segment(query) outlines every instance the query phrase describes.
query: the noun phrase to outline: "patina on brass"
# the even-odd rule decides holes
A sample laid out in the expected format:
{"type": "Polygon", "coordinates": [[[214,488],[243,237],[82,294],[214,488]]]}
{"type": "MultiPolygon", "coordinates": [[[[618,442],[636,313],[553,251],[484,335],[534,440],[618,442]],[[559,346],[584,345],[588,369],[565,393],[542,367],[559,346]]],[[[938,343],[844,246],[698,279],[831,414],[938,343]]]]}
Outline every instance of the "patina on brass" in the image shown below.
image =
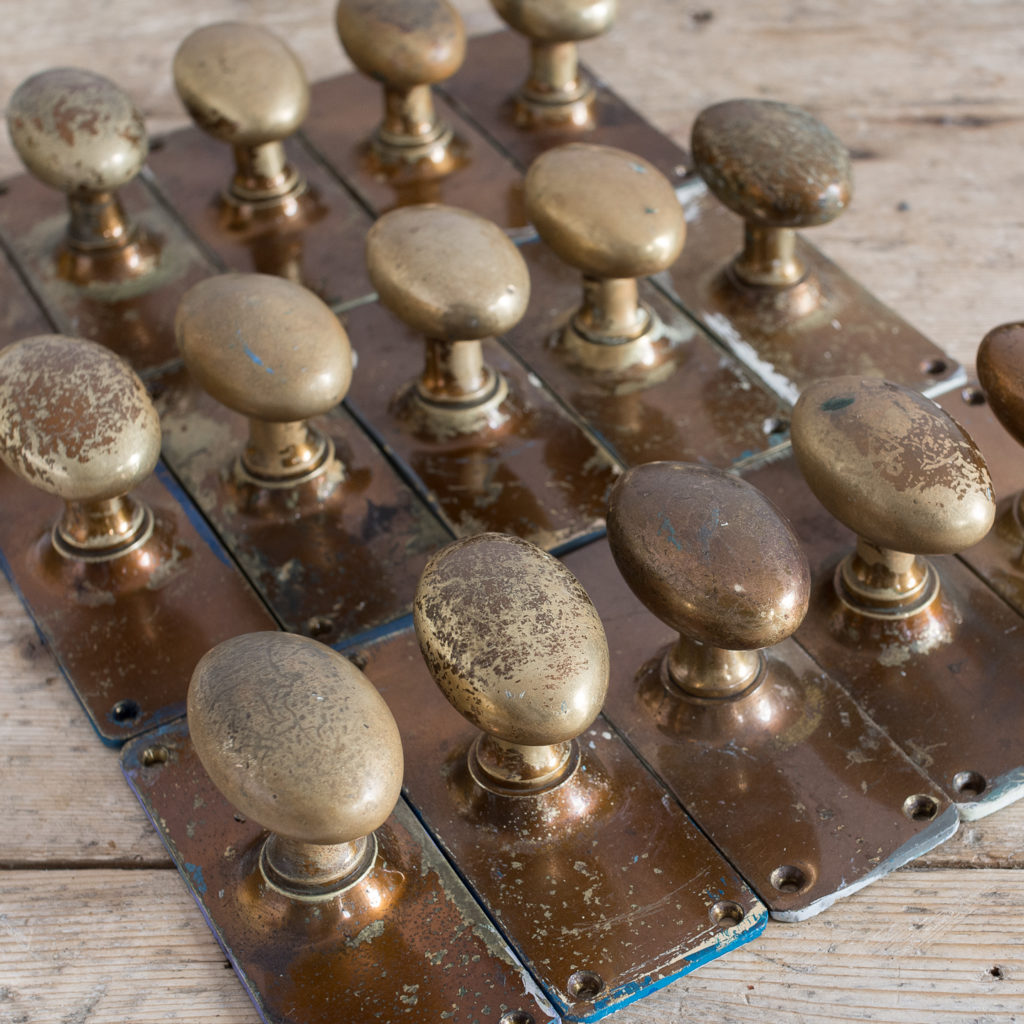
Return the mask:
{"type": "Polygon", "coordinates": [[[337,33],[346,52],[360,72],[384,84],[384,118],[369,142],[368,160],[371,171],[394,181],[407,182],[445,176],[467,161],[466,145],[436,113],[430,87],[454,75],[464,59],[466,46],[465,28],[455,7],[443,0],[339,0],[336,12],[337,33]]]}
{"type": "Polygon", "coordinates": [[[198,127],[233,148],[236,173],[222,195],[228,226],[237,231],[249,228],[255,220],[284,220],[302,217],[304,211],[300,200],[308,185],[288,159],[282,142],[299,129],[309,108],[309,89],[302,63],[282,40],[261,26],[227,22],[204,26],[187,37],[178,48],[173,61],[174,83],[180,98],[198,127]]]}
{"type": "Polygon", "coordinates": [[[188,692],[188,715],[192,740],[211,779],[232,805],[271,831],[260,855],[259,866],[269,886],[304,900],[329,898],[359,882],[374,865],[377,850],[372,834],[390,815],[401,792],[403,765],[401,742],[393,716],[369,680],[345,658],[316,641],[284,632],[246,634],[221,643],[198,662],[188,692]]]}
{"type": "Polygon", "coordinates": [[[584,289],[583,302],[557,341],[566,359],[583,370],[606,377],[653,377],[666,363],[671,373],[673,343],[651,306],[640,302],[637,279],[664,271],[677,259],[685,241],[685,218],[670,183],[652,164],[633,154],[610,147],[571,143],[546,152],[532,163],[525,182],[527,214],[541,238],[563,261],[583,271],[584,289]]]}
{"type": "Polygon", "coordinates": [[[609,667],[604,629],[588,596],[561,563],[525,540],[502,534],[484,534],[455,542],[434,556],[423,571],[414,606],[414,622],[429,671],[451,704],[485,734],[470,753],[470,772],[484,788],[536,793],[568,782],[580,762],[576,738],[599,714],[606,692],[609,667]]]}
{"type": "Polygon", "coordinates": [[[836,569],[836,592],[851,615],[876,619],[923,644],[946,643],[955,624],[940,612],[938,573],[923,555],[955,553],[982,540],[994,521],[995,503],[988,467],[974,443],[946,413],[916,391],[877,378],[839,377],[814,383],[803,392],[793,411],[792,436],[794,454],[807,483],[825,508],[858,535],[857,547],[836,569]]]}
{"type": "Polygon", "coordinates": [[[426,336],[426,360],[423,374],[394,398],[394,413],[415,432],[440,438],[501,429],[513,414],[506,403],[510,393],[505,378],[484,363],[481,341],[509,330],[525,314],[530,292],[529,273],[516,247],[496,225],[468,211],[433,204],[391,211],[375,223],[367,237],[367,267],[382,304],[412,328],[426,336]]]}
{"type": "Polygon", "coordinates": [[[45,184],[67,194],[70,216],[66,234],[55,255],[59,277],[76,284],[123,281],[153,272],[160,258],[160,241],[129,222],[116,192],[138,174],[149,151],[143,118],[131,99],[114,83],[93,72],[70,68],[57,68],[34,75],[21,84],[8,102],[7,119],[11,140],[29,171],[45,184]]]}
{"type": "Polygon", "coordinates": [[[745,99],[722,102],[704,110],[695,121],[691,136],[691,150],[698,171],[717,198],[744,219],[744,248],[725,271],[723,287],[740,293],[740,302],[756,301],[773,310],[784,308],[789,316],[805,316],[821,303],[820,287],[799,258],[796,246],[796,229],[827,223],[844,210],[852,197],[851,166],[847,149],[825,125],[800,108],[777,102],[745,99]]]}
{"type": "Polygon", "coordinates": [[[332,441],[306,422],[309,418],[328,412],[344,398],[351,380],[352,360],[347,333],[329,308],[310,291],[283,279],[265,275],[229,274],[211,278],[193,287],[183,298],[176,319],[176,331],[184,360],[198,383],[221,403],[250,418],[249,442],[238,461],[238,477],[259,488],[291,488],[316,479],[324,482],[324,496],[341,480],[344,469],[336,460],[332,441]]]}
{"type": "Polygon", "coordinates": [[[160,421],[141,381],[125,362],[95,342],[55,335],[42,335],[11,346],[0,352],[0,457],[28,482],[65,500],[65,510],[51,532],[53,545],[66,558],[96,561],[120,558],[146,543],[154,530],[151,510],[126,493],[150,476],[160,454],[160,421]]]}
{"type": "Polygon", "coordinates": [[[491,0],[495,10],[514,30],[527,37],[530,43],[530,69],[527,79],[515,96],[515,121],[521,128],[532,129],[553,127],[587,129],[594,126],[595,87],[588,74],[579,67],[577,43],[604,34],[611,26],[617,14],[618,0],[491,0]]]}

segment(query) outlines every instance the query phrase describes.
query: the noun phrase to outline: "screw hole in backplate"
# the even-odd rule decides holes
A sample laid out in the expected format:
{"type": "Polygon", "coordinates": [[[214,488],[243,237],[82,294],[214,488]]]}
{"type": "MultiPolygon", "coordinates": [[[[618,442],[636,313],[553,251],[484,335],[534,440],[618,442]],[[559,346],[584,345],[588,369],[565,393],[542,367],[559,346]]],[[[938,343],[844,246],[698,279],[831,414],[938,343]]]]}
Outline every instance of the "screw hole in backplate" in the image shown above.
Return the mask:
{"type": "Polygon", "coordinates": [[[601,976],[594,972],[585,970],[573,972],[568,981],[568,992],[573,999],[579,1001],[592,1001],[597,998],[604,989],[604,982],[601,976]]]}
{"type": "Polygon", "coordinates": [[[726,929],[734,927],[744,920],[745,912],[739,904],[733,901],[723,900],[715,903],[710,909],[709,913],[712,921],[719,926],[726,929]]]}
{"type": "Polygon", "coordinates": [[[983,775],[975,771],[962,771],[953,776],[953,788],[958,796],[968,798],[977,798],[986,790],[987,783],[983,775]]]}
{"type": "Polygon", "coordinates": [[[141,707],[135,700],[120,700],[113,707],[111,713],[114,722],[123,725],[127,725],[136,722],[141,716],[141,707]]]}
{"type": "Polygon", "coordinates": [[[967,405],[972,406],[980,406],[986,404],[986,397],[979,387],[967,387],[962,389],[960,393],[962,401],[967,405]]]}
{"type": "Polygon", "coordinates": [[[903,812],[911,821],[932,821],[938,813],[938,803],[930,796],[923,794],[916,794],[907,798],[903,804],[903,812]]]}
{"type": "Polygon", "coordinates": [[[535,1019],[530,1013],[520,1010],[512,1010],[504,1013],[499,1019],[498,1024],[535,1024],[535,1019]]]}
{"type": "Polygon", "coordinates": [[[789,894],[796,894],[807,888],[808,884],[806,875],[800,868],[793,865],[781,865],[772,871],[770,878],[771,885],[780,893],[789,894]]]}
{"type": "Polygon", "coordinates": [[[169,752],[166,746],[160,745],[155,745],[144,749],[141,755],[141,761],[142,765],[147,767],[167,763],[169,756],[169,752]]]}
{"type": "Polygon", "coordinates": [[[920,367],[922,372],[929,376],[939,377],[948,371],[949,367],[947,360],[939,358],[933,358],[922,362],[920,367]]]}

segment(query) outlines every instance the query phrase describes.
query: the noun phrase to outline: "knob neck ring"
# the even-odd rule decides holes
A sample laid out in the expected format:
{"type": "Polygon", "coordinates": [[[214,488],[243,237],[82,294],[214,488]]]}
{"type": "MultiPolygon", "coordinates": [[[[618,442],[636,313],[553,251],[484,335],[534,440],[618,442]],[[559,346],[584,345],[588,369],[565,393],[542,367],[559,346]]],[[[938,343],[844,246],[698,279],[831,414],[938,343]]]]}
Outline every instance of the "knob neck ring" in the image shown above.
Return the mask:
{"type": "Polygon", "coordinates": [[[471,777],[481,788],[500,795],[525,796],[548,792],[560,786],[573,776],[580,762],[579,744],[574,740],[547,745],[531,745],[512,743],[488,734],[482,734],[473,742],[468,755],[468,766],[471,777]]]}
{"type": "Polygon", "coordinates": [[[681,634],[674,646],[665,653],[662,664],[662,680],[667,690],[677,696],[707,700],[731,700],[746,696],[762,684],[767,672],[767,661],[763,650],[730,650],[701,643],[681,634]]]}
{"type": "Polygon", "coordinates": [[[891,620],[909,618],[925,610],[937,600],[940,588],[938,573],[930,561],[922,557],[877,546],[859,536],[856,550],[844,558],[837,568],[834,579],[836,592],[843,604],[856,613],[871,617],[891,620]]]}
{"type": "Polygon", "coordinates": [[[248,443],[237,464],[236,475],[244,482],[265,488],[291,488],[315,479],[325,472],[335,459],[335,448],[331,439],[303,420],[283,423],[271,422],[250,418],[248,443]]]}
{"type": "Polygon", "coordinates": [[[744,226],[744,248],[733,262],[732,269],[741,282],[750,286],[783,289],[794,287],[805,278],[807,271],[796,252],[796,231],[787,227],[771,227],[754,224],[748,221],[744,226]]]}
{"type": "Polygon", "coordinates": [[[518,126],[529,129],[556,126],[587,129],[595,125],[594,109],[596,90],[589,76],[579,68],[578,48],[575,42],[546,42],[533,40],[530,45],[530,69],[527,79],[515,97],[515,115],[518,126]]]}
{"type": "Polygon", "coordinates": [[[60,277],[75,284],[110,283],[138,278],[151,272],[159,262],[160,245],[131,223],[116,193],[106,192],[81,192],[68,194],[69,220],[65,237],[57,253],[57,270],[60,277]]]}
{"type": "Polygon", "coordinates": [[[265,881],[272,888],[290,899],[311,902],[331,899],[359,883],[374,865],[377,855],[377,840],[373,833],[350,842],[331,845],[307,843],[270,832],[260,851],[259,867],[265,881]]]}
{"type": "Polygon", "coordinates": [[[148,541],[154,531],[154,517],[148,506],[128,495],[97,501],[67,501],[62,516],[54,526],[51,535],[53,547],[65,559],[90,562],[102,562],[117,559],[135,550],[148,541]]]}

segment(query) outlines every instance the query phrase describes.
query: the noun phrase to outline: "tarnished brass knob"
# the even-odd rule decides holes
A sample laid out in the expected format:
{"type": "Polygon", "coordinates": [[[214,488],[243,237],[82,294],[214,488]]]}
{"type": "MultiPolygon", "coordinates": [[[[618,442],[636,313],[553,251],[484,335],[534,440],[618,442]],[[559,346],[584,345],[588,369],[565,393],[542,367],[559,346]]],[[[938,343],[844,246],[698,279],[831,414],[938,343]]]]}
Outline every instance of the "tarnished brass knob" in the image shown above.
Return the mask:
{"type": "Polygon", "coordinates": [[[807,273],[797,254],[795,229],[827,223],[845,209],[853,195],[849,154],[841,142],[825,125],[798,107],[776,102],[745,99],[716,104],[700,113],[692,129],[691,148],[697,169],[715,196],[745,220],[744,248],[729,269],[739,284],[781,290],[800,285],[807,273]]]}
{"type": "Polygon", "coordinates": [[[562,342],[568,356],[581,365],[597,370],[622,370],[635,365],[654,367],[665,354],[657,349],[663,333],[655,313],[639,301],[637,279],[666,270],[679,257],[685,238],[685,216],[669,181],[649,162],[625,151],[605,146],[571,144],[547,151],[533,162],[525,179],[526,213],[547,245],[567,263],[581,270],[584,276],[583,303],[564,332],[562,342]]]}
{"type": "Polygon", "coordinates": [[[618,0],[491,0],[495,10],[512,28],[530,39],[531,65],[527,79],[515,98],[517,123],[528,128],[554,126],[587,128],[593,125],[594,86],[587,75],[579,69],[577,43],[606,33],[617,15],[618,0]]]}
{"type": "Polygon", "coordinates": [[[426,339],[426,363],[423,375],[396,399],[396,410],[417,428],[439,435],[472,433],[505,422],[501,406],[508,393],[504,377],[484,364],[481,340],[507,331],[524,316],[531,287],[527,268],[517,248],[496,225],[468,211],[437,205],[399,208],[384,215],[372,227],[367,238],[367,259],[370,276],[382,303],[426,339]]]}
{"type": "Polygon", "coordinates": [[[977,353],[976,366],[979,380],[993,412],[1004,427],[1018,443],[1024,444],[1024,323],[1010,323],[994,328],[983,339],[977,353]]]}
{"type": "Polygon", "coordinates": [[[90,561],[111,560],[142,545],[154,531],[151,510],[126,494],[149,476],[159,457],[161,438],[160,421],[141,381],[125,362],[98,343],[56,335],[33,337],[0,351],[0,454],[11,468],[28,482],[65,500],[65,510],[51,532],[54,546],[65,557],[90,561]]]}
{"type": "Polygon", "coordinates": [[[337,29],[343,48],[359,70],[384,85],[384,116],[370,143],[373,168],[383,174],[402,173],[417,176],[436,176],[450,172],[464,160],[464,144],[436,114],[430,86],[451,77],[464,61],[466,44],[465,29],[458,11],[445,0],[339,0],[336,12],[337,29]]]}
{"type": "Polygon", "coordinates": [[[309,89],[302,63],[282,40],[263,27],[241,23],[227,22],[200,27],[184,40],[175,54],[173,65],[175,88],[198,128],[233,147],[237,171],[225,192],[225,201],[234,206],[274,207],[282,215],[294,214],[298,208],[296,201],[306,187],[305,181],[288,162],[281,142],[298,130],[308,111],[309,89]]]}
{"type": "Polygon", "coordinates": [[[608,540],[618,568],[634,593],[656,616],[681,634],[678,642],[666,658],[662,673],[668,687],[698,697],[731,697],[751,690],[763,677],[765,659],[760,649],[775,645],[795,631],[806,614],[810,591],[809,563],[789,525],[775,507],[755,487],[723,471],[687,463],[658,462],[631,468],[615,485],[608,504],[608,540]]]}
{"type": "Polygon", "coordinates": [[[347,333],[329,308],[309,290],[282,278],[255,274],[226,274],[204,280],[191,288],[182,299],[174,323],[179,346],[190,373],[212,397],[250,419],[249,442],[236,467],[242,480],[264,487],[287,488],[331,473],[341,479],[331,440],[305,421],[329,411],[345,397],[351,380],[352,360],[347,333]]]}
{"type": "Polygon", "coordinates": [[[142,116],[130,98],[110,80],[92,72],[69,68],[58,68],[34,75],[18,86],[7,107],[7,119],[11,140],[29,171],[46,184],[67,194],[70,214],[67,235],[57,255],[59,275],[78,284],[134,278],[152,270],[159,256],[157,244],[129,223],[115,191],[136,177],[146,158],[149,148],[142,116]]]}
{"type": "Polygon", "coordinates": [[[928,606],[938,594],[939,581],[932,564],[918,555],[958,552],[981,541],[993,523],[995,508],[991,479],[982,455],[960,426],[931,400],[908,388],[882,380],[846,376],[818,381],[805,389],[793,410],[791,432],[794,454],[808,484],[825,507],[859,536],[856,551],[843,562],[836,576],[840,598],[853,609],[881,617],[906,617],[928,606]]]}
{"type": "Polygon", "coordinates": [[[356,883],[373,866],[377,850],[372,832],[387,820],[399,798],[403,771],[401,740],[391,712],[371,682],[350,661],[316,641],[286,633],[265,632],[241,635],[218,645],[200,660],[191,679],[187,702],[188,725],[194,747],[212,781],[235,808],[270,831],[260,853],[260,868],[269,885],[288,895],[306,899],[327,898],[356,883]]]}
{"type": "Polygon", "coordinates": [[[451,704],[483,733],[470,752],[470,770],[481,785],[495,792],[541,791],[569,778],[579,760],[578,745],[572,742],[599,714],[607,689],[610,660],[603,626],[587,594],[563,563],[526,541],[505,534],[483,534],[453,543],[430,559],[420,580],[414,606],[414,620],[420,646],[431,674],[451,704]]]}

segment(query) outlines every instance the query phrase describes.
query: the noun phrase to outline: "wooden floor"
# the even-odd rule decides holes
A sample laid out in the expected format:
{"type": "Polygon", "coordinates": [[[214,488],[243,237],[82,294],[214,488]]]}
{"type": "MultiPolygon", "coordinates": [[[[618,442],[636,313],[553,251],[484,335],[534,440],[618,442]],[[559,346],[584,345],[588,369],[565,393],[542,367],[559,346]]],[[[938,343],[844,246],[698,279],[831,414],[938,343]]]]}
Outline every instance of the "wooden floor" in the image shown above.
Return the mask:
{"type": "MultiPolygon", "coordinates": [[[[743,94],[797,102],[823,117],[854,151],[857,195],[851,212],[813,235],[826,252],[955,356],[968,362],[984,331],[1024,313],[1024,276],[1018,254],[1024,246],[1024,20],[1020,3],[996,0],[632,0],[613,34],[586,47],[587,60],[661,128],[684,142],[694,115],[706,103],[743,94]]],[[[176,1021],[254,1024],[258,1019],[121,777],[115,753],[99,743],[10,589],[0,582],[0,1024],[115,1024],[176,1021]]],[[[619,1014],[621,1024],[760,1022],[1024,1022],[1024,807],[1018,805],[962,830],[953,842],[805,923],[769,926],[761,939],[619,1014]]],[[[330,1],[275,3],[264,0],[176,0],[171,5],[115,0],[102,5],[36,0],[6,3],[0,54],[0,90],[5,98],[24,75],[58,63],[87,66],[113,76],[134,94],[157,133],[184,121],[169,82],[169,60],[177,41],[196,24],[230,17],[260,21],[284,33],[318,79],[347,66],[335,42],[330,1]]],[[[473,32],[498,26],[483,0],[459,0],[473,32]]],[[[1,149],[0,176],[18,169],[8,149],[1,149]]]]}

